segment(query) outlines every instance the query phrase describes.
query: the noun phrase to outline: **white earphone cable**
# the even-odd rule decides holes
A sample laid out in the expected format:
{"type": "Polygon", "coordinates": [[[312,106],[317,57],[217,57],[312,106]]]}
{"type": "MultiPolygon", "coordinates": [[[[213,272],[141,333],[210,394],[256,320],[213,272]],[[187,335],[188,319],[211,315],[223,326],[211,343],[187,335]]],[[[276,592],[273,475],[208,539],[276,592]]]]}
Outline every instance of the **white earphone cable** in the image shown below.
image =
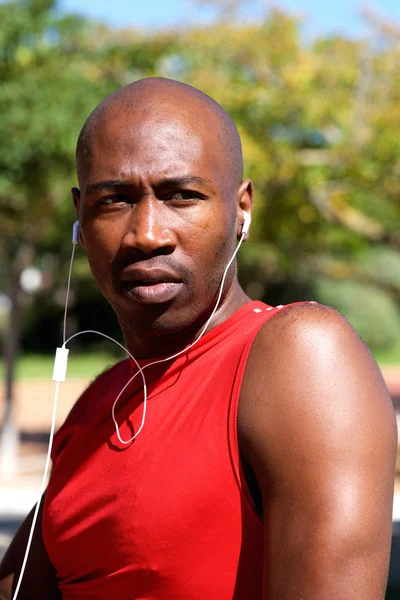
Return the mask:
{"type": "Polygon", "coordinates": [[[70,291],[70,287],[72,274],[72,270],[75,252],[75,249],[76,245],[74,242],[73,245],[70,262],[68,278],[65,305],[63,323],[63,346],[65,346],[66,341],[66,328],[67,320],[68,306],[70,291]]]}
{"type": "MultiPolygon", "coordinates": [[[[68,279],[63,324],[63,343],[62,348],[66,349],[66,344],[76,337],[83,334],[92,333],[99,335],[108,339],[116,344],[124,350],[134,362],[138,369],[135,373],[124,386],[113,403],[111,413],[119,441],[123,444],[128,444],[134,440],[141,431],[145,422],[147,407],[147,386],[145,377],[143,371],[147,368],[173,359],[189,351],[202,338],[217,310],[221,300],[223,288],[228,271],[242,243],[247,231],[242,232],[241,237],[224,271],[219,288],[217,301],[211,314],[202,329],[198,337],[191,344],[180,351],[172,355],[152,362],[147,364],[142,367],[135,358],[121,343],[109,336],[101,332],[94,330],[84,330],[71,335],[66,341],[66,328],[72,269],[77,238],[73,243],[68,279]],[[124,392],[139,373],[142,375],[144,397],[143,400],[143,411],[141,423],[136,433],[128,440],[123,440],[120,435],[118,423],[115,414],[116,405],[124,392]]],[[[50,435],[45,467],[41,485],[39,498],[36,505],[28,539],[27,545],[17,584],[13,595],[12,600],[16,600],[21,584],[27,561],[33,537],[34,530],[47,481],[49,470],[55,428],[57,404],[59,391],[60,382],[57,380],[55,389],[51,427],[50,435]]]]}
{"type": "Polygon", "coordinates": [[[33,537],[34,530],[46,485],[49,471],[55,427],[57,406],[60,382],[56,382],[54,398],[50,435],[46,459],[45,467],[41,484],[39,498],[35,508],[29,535],[26,549],[17,584],[13,595],[12,600],[16,600],[21,584],[27,561],[33,537]]]}
{"type": "Polygon", "coordinates": [[[75,333],[66,340],[65,345],[75,338],[82,334],[93,333],[108,339],[116,344],[124,350],[135,363],[138,369],[132,378],[130,378],[119,393],[112,407],[112,418],[116,427],[116,431],[119,441],[123,444],[127,444],[134,440],[143,428],[146,414],[147,404],[147,386],[145,377],[142,370],[147,366],[141,367],[136,359],[123,345],[113,338],[101,332],[94,330],[83,330],[83,331],[75,333]],[[130,384],[140,372],[142,376],[144,396],[143,403],[143,412],[141,424],[134,436],[125,442],[120,436],[118,424],[115,417],[115,408],[116,404],[123,393],[130,384]]]}
{"type": "Polygon", "coordinates": [[[138,370],[128,381],[119,393],[112,406],[111,415],[116,428],[117,437],[122,444],[129,444],[134,440],[143,428],[146,414],[147,404],[147,387],[145,378],[143,372],[145,369],[158,364],[172,360],[189,351],[202,337],[206,331],[214,315],[218,308],[222,295],[224,283],[229,269],[244,239],[245,233],[243,233],[236,247],[234,252],[225,269],[220,283],[217,301],[211,314],[197,338],[191,344],[180,351],[170,356],[149,363],[141,367],[137,361],[129,351],[121,344],[109,336],[94,330],[85,330],[72,335],[65,341],[64,346],[77,336],[86,333],[94,333],[102,336],[112,341],[122,348],[133,360],[137,366],[138,370]],[[142,376],[144,392],[143,409],[143,414],[141,424],[137,432],[132,437],[127,440],[123,440],[120,435],[118,423],[116,419],[115,412],[116,406],[123,393],[140,372],[142,376]]]}
{"type": "Polygon", "coordinates": [[[231,258],[226,267],[220,284],[218,297],[214,309],[196,340],[182,350],[168,357],[157,360],[140,367],[134,358],[135,362],[139,369],[130,379],[119,394],[113,404],[111,414],[115,425],[118,438],[121,443],[127,444],[134,440],[141,430],[144,424],[145,414],[147,403],[147,388],[145,383],[145,379],[143,374],[143,370],[155,365],[172,360],[189,351],[199,341],[206,331],[219,305],[221,299],[223,288],[227,273],[237,253],[246,233],[243,233],[239,242],[231,258]],[[144,384],[145,397],[142,422],[139,429],[133,437],[126,441],[121,438],[117,421],[115,415],[115,409],[119,399],[125,390],[136,377],[141,372],[144,384]]]}

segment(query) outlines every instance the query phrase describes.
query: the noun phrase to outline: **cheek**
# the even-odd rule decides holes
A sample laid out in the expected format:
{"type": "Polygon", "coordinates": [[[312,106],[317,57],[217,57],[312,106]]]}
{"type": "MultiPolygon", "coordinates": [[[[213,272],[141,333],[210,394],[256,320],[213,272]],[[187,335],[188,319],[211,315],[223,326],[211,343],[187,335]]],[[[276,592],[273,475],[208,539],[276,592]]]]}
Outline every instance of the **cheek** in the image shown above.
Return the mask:
{"type": "Polygon", "coordinates": [[[120,247],[119,235],[115,228],[111,229],[109,226],[105,227],[99,224],[90,224],[83,227],[81,232],[85,248],[90,264],[107,265],[111,264],[120,247]]]}
{"type": "Polygon", "coordinates": [[[117,246],[114,239],[104,238],[104,236],[99,236],[92,231],[85,236],[85,248],[91,272],[103,296],[112,304],[112,291],[113,287],[112,278],[112,265],[115,254],[117,251],[117,246]]]}
{"type": "Polygon", "coordinates": [[[226,231],[217,231],[215,227],[210,225],[199,233],[194,234],[188,239],[190,240],[185,250],[192,275],[192,279],[196,288],[197,292],[203,296],[214,295],[216,286],[220,283],[223,273],[235,249],[235,244],[226,231]]]}

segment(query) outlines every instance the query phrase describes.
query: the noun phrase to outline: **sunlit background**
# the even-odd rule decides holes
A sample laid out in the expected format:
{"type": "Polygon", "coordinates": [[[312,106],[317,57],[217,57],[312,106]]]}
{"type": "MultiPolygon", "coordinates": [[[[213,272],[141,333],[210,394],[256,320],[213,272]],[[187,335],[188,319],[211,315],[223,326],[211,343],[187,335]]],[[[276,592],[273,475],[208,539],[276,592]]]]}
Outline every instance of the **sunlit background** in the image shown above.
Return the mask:
{"type": "MultiPolygon", "coordinates": [[[[0,459],[4,504],[0,506],[6,524],[1,539],[7,540],[29,501],[14,513],[17,490],[22,488],[26,497],[33,502],[50,420],[52,357],[60,339],[74,216],[69,190],[74,183],[74,149],[78,133],[87,115],[103,97],[123,85],[146,76],[161,75],[187,82],[205,91],[223,105],[237,123],[243,142],[246,172],[255,182],[256,202],[250,242],[241,249],[239,260],[240,279],[248,295],[274,305],[310,298],[330,305],[343,312],[372,350],[384,372],[396,407],[400,406],[400,1],[384,0],[363,7],[356,1],[281,0],[274,3],[225,0],[211,2],[102,0],[64,0],[57,4],[49,0],[0,1],[0,317],[0,331],[4,360],[0,363],[5,383],[0,459]]],[[[78,250],[73,274],[68,331],[95,328],[121,339],[115,316],[94,287],[83,252],[78,250]]],[[[69,381],[61,398],[59,423],[89,380],[119,357],[112,346],[96,339],[80,338],[71,349],[69,381]]],[[[400,575],[392,560],[389,598],[400,598],[400,575]]]]}

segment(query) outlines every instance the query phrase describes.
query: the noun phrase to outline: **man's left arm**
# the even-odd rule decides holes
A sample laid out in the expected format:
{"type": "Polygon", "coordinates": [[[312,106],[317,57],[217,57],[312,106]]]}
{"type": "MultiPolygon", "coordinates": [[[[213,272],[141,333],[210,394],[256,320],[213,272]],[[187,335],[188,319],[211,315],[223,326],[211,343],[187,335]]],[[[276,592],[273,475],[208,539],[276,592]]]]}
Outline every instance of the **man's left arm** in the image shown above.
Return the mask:
{"type": "Polygon", "coordinates": [[[396,425],[391,401],[379,370],[364,344],[342,316],[328,307],[304,305],[284,310],[263,327],[257,336],[250,353],[243,383],[239,413],[239,442],[243,453],[255,472],[263,497],[265,536],[264,600],[355,600],[380,600],[384,598],[390,552],[392,503],[396,447],[396,425]]]}

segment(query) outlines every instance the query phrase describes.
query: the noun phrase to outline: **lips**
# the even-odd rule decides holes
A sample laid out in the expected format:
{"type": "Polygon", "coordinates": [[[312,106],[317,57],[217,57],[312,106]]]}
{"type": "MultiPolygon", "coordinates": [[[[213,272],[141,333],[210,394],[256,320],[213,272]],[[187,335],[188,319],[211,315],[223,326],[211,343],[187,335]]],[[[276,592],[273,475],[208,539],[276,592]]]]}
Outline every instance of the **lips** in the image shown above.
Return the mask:
{"type": "Polygon", "coordinates": [[[182,285],[182,281],[175,273],[159,268],[146,269],[137,265],[131,265],[123,270],[121,279],[123,290],[130,299],[142,304],[156,304],[171,301],[179,292],[182,285]]]}

